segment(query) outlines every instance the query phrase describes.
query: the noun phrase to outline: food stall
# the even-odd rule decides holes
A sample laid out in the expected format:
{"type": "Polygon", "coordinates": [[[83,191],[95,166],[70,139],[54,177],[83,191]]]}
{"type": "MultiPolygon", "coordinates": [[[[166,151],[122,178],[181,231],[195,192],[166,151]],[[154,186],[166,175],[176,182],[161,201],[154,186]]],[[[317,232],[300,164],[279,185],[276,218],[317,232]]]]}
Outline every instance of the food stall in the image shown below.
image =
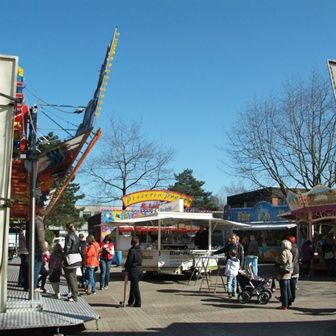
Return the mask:
{"type": "MultiPolygon", "coordinates": [[[[123,253],[123,259],[126,258],[127,251],[130,246],[131,237],[136,234],[140,236],[140,245],[142,249],[143,257],[143,266],[145,271],[149,272],[178,274],[189,273],[199,263],[197,256],[208,254],[213,250],[212,238],[214,230],[224,229],[231,230],[243,227],[248,227],[249,225],[239,223],[219,218],[214,218],[212,213],[181,212],[159,211],[156,214],[139,218],[132,218],[114,221],[116,236],[116,240],[118,247],[123,253]],[[205,226],[208,230],[208,249],[204,250],[198,250],[194,243],[193,238],[200,225],[205,226]],[[146,239],[141,235],[141,231],[146,234],[146,239]],[[128,237],[128,244],[125,244],[125,237],[128,237]],[[124,228],[128,225],[128,229],[124,228]]],[[[208,269],[215,269],[218,265],[214,262],[208,265],[208,269]]]]}

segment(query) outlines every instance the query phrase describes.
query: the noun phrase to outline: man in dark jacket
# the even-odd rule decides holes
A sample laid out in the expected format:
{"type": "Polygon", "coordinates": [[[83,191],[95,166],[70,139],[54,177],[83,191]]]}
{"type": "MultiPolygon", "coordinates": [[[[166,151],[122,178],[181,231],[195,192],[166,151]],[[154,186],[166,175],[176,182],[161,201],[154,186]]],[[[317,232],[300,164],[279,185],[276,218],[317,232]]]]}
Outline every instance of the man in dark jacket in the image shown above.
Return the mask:
{"type": "Polygon", "coordinates": [[[196,245],[198,249],[203,250],[208,250],[208,232],[203,225],[200,225],[200,227],[196,234],[194,238],[195,245],[196,245]]]}
{"type": "Polygon", "coordinates": [[[235,236],[236,236],[237,255],[236,257],[240,260],[240,268],[243,269],[244,267],[245,252],[244,249],[243,245],[240,243],[240,239],[239,235],[236,234],[235,236]]]}
{"type": "Polygon", "coordinates": [[[132,247],[129,249],[127,257],[125,264],[125,269],[128,273],[128,275],[130,282],[130,290],[128,302],[128,306],[141,307],[141,298],[139,286],[139,281],[142,275],[143,270],[142,265],[142,253],[139,244],[139,240],[137,237],[133,237],[131,243],[132,247]]]}
{"type": "Polygon", "coordinates": [[[230,253],[233,249],[234,250],[237,252],[236,234],[231,234],[223,248],[220,249],[213,252],[214,255],[219,254],[225,254],[226,258],[229,259],[230,257],[230,253]]]}
{"type": "Polygon", "coordinates": [[[78,267],[81,267],[82,263],[81,261],[69,265],[66,259],[67,256],[71,254],[80,254],[80,242],[79,238],[76,234],[75,227],[72,223],[68,223],[65,227],[68,233],[65,237],[64,254],[65,259],[63,268],[65,277],[67,281],[67,284],[72,295],[68,297],[67,301],[73,301],[78,302],[78,285],[76,271],[78,267]]]}

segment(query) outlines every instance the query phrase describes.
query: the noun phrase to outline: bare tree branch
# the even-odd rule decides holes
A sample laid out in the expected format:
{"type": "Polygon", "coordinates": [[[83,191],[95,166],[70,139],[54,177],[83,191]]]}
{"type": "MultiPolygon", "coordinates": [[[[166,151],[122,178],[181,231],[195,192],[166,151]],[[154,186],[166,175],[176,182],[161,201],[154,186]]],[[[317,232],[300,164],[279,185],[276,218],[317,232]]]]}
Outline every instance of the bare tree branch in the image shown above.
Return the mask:
{"type": "Polygon", "coordinates": [[[113,200],[118,199],[130,192],[136,189],[151,189],[164,188],[169,184],[173,177],[172,170],[168,168],[174,154],[172,150],[165,150],[161,148],[157,142],[147,140],[141,133],[141,125],[134,123],[129,125],[119,121],[111,120],[109,131],[102,139],[101,152],[87,161],[83,171],[95,184],[96,199],[109,199],[113,200]]]}
{"type": "Polygon", "coordinates": [[[252,101],[240,116],[239,122],[228,134],[230,146],[224,150],[231,156],[235,171],[240,176],[251,181],[258,186],[269,186],[268,183],[279,186],[285,196],[288,189],[300,187],[309,189],[318,184],[325,184],[330,187],[335,184],[334,165],[336,150],[336,121],[335,106],[329,82],[316,74],[312,74],[310,81],[305,86],[302,82],[286,84],[283,93],[277,98],[272,97],[263,102],[252,101]]]}

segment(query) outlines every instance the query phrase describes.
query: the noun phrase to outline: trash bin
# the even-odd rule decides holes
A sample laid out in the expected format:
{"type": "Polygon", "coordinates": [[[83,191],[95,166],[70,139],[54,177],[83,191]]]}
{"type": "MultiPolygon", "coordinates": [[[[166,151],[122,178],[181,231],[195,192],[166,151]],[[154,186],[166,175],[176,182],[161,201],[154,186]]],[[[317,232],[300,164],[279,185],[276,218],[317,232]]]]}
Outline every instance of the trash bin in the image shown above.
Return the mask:
{"type": "Polygon", "coordinates": [[[114,254],[115,263],[118,265],[116,266],[121,266],[122,262],[122,251],[115,251],[115,256],[114,254]]]}

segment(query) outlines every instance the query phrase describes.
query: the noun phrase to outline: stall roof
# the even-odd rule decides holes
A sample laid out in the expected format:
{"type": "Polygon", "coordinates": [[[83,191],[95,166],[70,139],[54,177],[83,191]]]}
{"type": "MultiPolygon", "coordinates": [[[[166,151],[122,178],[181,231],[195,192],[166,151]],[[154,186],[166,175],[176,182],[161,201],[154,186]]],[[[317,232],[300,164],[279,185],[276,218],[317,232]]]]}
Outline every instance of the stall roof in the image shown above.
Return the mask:
{"type": "Polygon", "coordinates": [[[159,220],[168,222],[170,219],[175,221],[180,220],[186,220],[210,222],[215,224],[217,229],[218,228],[223,226],[228,227],[244,227],[248,228],[250,225],[223,219],[221,218],[214,218],[212,213],[207,213],[185,212],[159,212],[155,215],[147,216],[143,217],[126,219],[122,220],[117,220],[113,222],[116,224],[134,224],[146,222],[159,221],[159,220]]]}
{"type": "Polygon", "coordinates": [[[290,229],[296,227],[296,223],[293,223],[291,220],[290,222],[274,223],[254,222],[250,222],[250,227],[242,228],[242,230],[273,230],[286,229],[290,229]]]}

